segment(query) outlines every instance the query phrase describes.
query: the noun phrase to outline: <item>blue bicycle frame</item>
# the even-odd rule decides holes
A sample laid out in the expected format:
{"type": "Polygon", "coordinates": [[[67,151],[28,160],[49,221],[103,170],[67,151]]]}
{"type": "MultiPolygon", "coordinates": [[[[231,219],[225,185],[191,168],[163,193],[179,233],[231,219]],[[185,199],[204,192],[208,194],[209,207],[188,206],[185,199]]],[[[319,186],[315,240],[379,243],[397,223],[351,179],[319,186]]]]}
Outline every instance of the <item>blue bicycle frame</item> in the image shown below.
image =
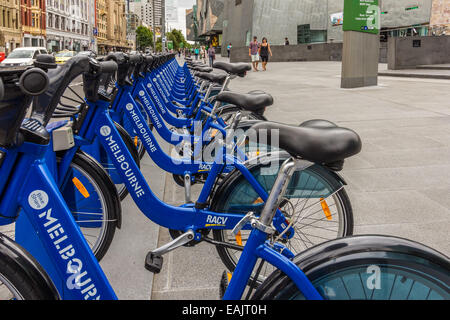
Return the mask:
{"type": "MultiPolygon", "coordinates": [[[[25,142],[20,148],[2,151],[6,152],[6,160],[0,171],[0,176],[5,177],[13,162],[16,168],[10,177],[8,187],[1,198],[0,207],[4,224],[10,223],[16,220],[21,220],[22,236],[17,239],[40,263],[49,274],[62,298],[82,300],[99,299],[113,300],[117,297],[80,231],[64,201],[53,178],[45,162],[45,152],[49,145],[42,146],[25,142]],[[17,215],[19,208],[23,210],[23,214],[17,215]]],[[[289,276],[307,299],[321,299],[320,295],[304,274],[291,260],[293,254],[284,247],[278,251],[266,243],[267,234],[255,229],[251,233],[226,293],[223,299],[236,300],[241,298],[258,258],[265,260],[289,276]]],[[[130,170],[134,173],[139,171],[136,165],[128,161],[132,159],[124,144],[118,139],[120,137],[112,122],[100,114],[104,122],[98,133],[102,136],[102,141],[109,146],[108,152],[120,163],[124,173],[130,170]]],[[[188,208],[175,208],[162,204],[151,194],[145,195],[146,189],[134,184],[136,198],[155,206],[155,213],[163,212],[161,221],[168,215],[173,219],[182,218],[185,214],[189,216],[200,213],[188,208]]],[[[127,183],[131,186],[133,182],[131,174],[127,183]]]]}

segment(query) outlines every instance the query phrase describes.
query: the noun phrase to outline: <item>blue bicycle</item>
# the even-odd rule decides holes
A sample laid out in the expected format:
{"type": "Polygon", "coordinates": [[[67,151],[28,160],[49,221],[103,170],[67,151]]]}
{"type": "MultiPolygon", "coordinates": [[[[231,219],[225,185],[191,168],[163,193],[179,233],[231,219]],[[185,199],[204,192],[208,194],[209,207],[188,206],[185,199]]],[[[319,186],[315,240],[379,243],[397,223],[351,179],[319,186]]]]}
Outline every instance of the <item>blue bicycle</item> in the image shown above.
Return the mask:
{"type": "MultiPolygon", "coordinates": [[[[319,159],[339,159],[355,148],[352,132],[344,129],[310,130],[267,122],[256,125],[253,129],[259,134],[274,128],[280,130],[280,145],[292,156],[283,163],[260,216],[250,212],[234,224],[234,234],[247,227],[251,232],[236,269],[230,281],[221,281],[225,299],[235,300],[241,299],[255,268],[258,275],[264,263],[273,265],[277,270],[264,281],[253,295],[250,289],[249,299],[450,299],[450,263],[447,257],[427,247],[404,239],[376,236],[362,236],[330,241],[312,248],[297,256],[278,241],[284,235],[276,233],[273,221],[289,187],[294,172],[306,169],[319,159]],[[343,143],[335,149],[336,134],[343,143]]],[[[115,294],[69,210],[45,161],[45,151],[50,147],[48,134],[44,127],[20,128],[32,96],[42,93],[48,81],[47,74],[38,68],[0,69],[0,182],[0,212],[2,225],[23,219],[28,222],[29,231],[21,246],[4,236],[0,235],[0,292],[5,299],[117,299],[115,294]]],[[[163,204],[144,188],[138,188],[139,199],[157,209],[148,216],[158,223],[173,219],[181,226],[187,222],[204,222],[215,214],[189,207],[177,208],[163,204]]],[[[122,165],[135,174],[138,170],[115,128],[113,122],[104,117],[104,124],[99,130],[102,141],[106,141],[111,155],[116,160],[123,155],[122,165]]],[[[111,72],[117,67],[109,63],[91,63],[92,73],[111,72]]],[[[215,221],[235,220],[233,215],[217,214],[215,221]]],[[[187,232],[187,236],[185,240],[195,237],[195,232],[187,232]]],[[[300,217],[294,216],[289,224],[293,226],[300,217]]]]}
{"type": "MultiPolygon", "coordinates": [[[[144,141],[152,159],[165,170],[186,176],[189,187],[189,176],[196,172],[203,171],[207,176],[201,195],[195,204],[190,203],[189,188],[186,188],[187,207],[231,214],[242,217],[247,211],[261,212],[265,200],[272,187],[282,163],[289,158],[289,154],[276,152],[271,154],[261,155],[256,163],[239,163],[233,159],[208,163],[206,168],[201,168],[203,163],[194,163],[190,160],[181,162],[167,156],[158,144],[142,113],[138,102],[128,98],[126,107],[119,107],[138,131],[140,140],[144,141]],[[223,173],[232,171],[232,173],[224,177],[223,173]]],[[[287,196],[281,205],[275,220],[279,234],[283,232],[287,226],[286,222],[298,211],[308,209],[301,222],[302,226],[295,227],[280,239],[296,254],[318,243],[338,237],[351,235],[353,230],[353,220],[350,202],[343,187],[345,183],[332,168],[336,163],[330,162],[330,169],[325,165],[317,164],[294,174],[287,196]],[[320,205],[315,204],[320,199],[320,205]]],[[[84,82],[86,101],[80,106],[73,120],[73,130],[75,134],[75,145],[62,153],[58,176],[63,177],[77,150],[82,148],[98,159],[106,154],[110,174],[114,170],[114,176],[122,182],[129,179],[129,172],[124,179],[121,166],[108,151],[108,144],[101,143],[102,137],[98,133],[105,121],[112,121],[111,108],[112,95],[105,91],[97,91],[104,74],[90,74],[89,60],[85,57],[72,59],[65,66],[69,71],[73,68],[85,73],[84,82]]],[[[210,221],[195,227],[196,237],[184,245],[194,245],[203,240],[215,245],[224,263],[229,270],[233,271],[250,233],[247,229],[233,236],[230,231],[238,219],[226,226],[210,222],[218,219],[213,216],[210,221]]],[[[141,211],[149,215],[154,207],[137,201],[136,186],[147,189],[146,194],[152,192],[140,172],[132,180],[132,185],[127,185],[141,211]]],[[[37,100],[41,102],[32,115],[42,119],[49,119],[52,115],[55,105],[41,96],[37,100]]],[[[78,223],[87,224],[93,229],[103,227],[108,223],[120,223],[120,215],[110,221],[101,217],[86,222],[80,217],[75,216],[78,223]]],[[[175,241],[186,233],[186,226],[192,223],[180,227],[168,220],[163,226],[167,227],[175,241]]],[[[104,237],[96,241],[99,245],[93,247],[95,255],[100,259],[104,248],[108,248],[112,238],[104,237]]],[[[119,62],[118,82],[131,73],[132,67],[124,68],[119,62]]],[[[115,139],[124,142],[128,151],[132,148],[119,130],[120,137],[115,139]]],[[[267,267],[261,276],[261,280],[272,271],[267,267]]],[[[221,160],[221,156],[230,158],[225,150],[216,156],[221,160]]],[[[63,88],[51,92],[64,92],[63,88]]],[[[135,154],[132,161],[137,163],[135,154]]],[[[51,97],[59,97],[56,93],[51,97]]],[[[63,77],[60,71],[59,78],[63,77]]],[[[40,123],[45,126],[45,121],[40,123]]]]}

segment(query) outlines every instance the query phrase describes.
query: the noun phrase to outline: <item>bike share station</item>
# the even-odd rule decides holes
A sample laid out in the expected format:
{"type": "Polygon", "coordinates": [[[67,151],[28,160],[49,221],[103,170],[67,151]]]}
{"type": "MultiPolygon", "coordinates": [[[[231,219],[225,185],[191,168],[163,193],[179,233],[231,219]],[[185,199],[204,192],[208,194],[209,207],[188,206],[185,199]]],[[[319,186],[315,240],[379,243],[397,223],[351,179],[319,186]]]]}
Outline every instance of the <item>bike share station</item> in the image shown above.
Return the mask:
{"type": "MultiPolygon", "coordinates": [[[[236,77],[245,77],[251,68],[245,63],[216,62],[213,69],[189,59],[181,66],[172,54],[148,55],[116,52],[100,60],[78,55],[57,68],[52,55],[39,55],[34,66],[0,69],[0,221],[2,225],[15,225],[14,240],[0,233],[0,278],[5,299],[21,299],[116,300],[117,296],[99,263],[114,240],[115,231],[128,216],[121,209],[121,201],[129,196],[146,219],[169,230],[170,240],[158,248],[148,248],[148,253],[142,257],[142,267],[157,275],[163,269],[165,255],[175,250],[187,250],[201,242],[216,248],[225,270],[221,279],[216,279],[220,298],[227,300],[251,299],[255,300],[446,299],[450,298],[449,279],[450,262],[447,256],[416,242],[384,235],[353,235],[353,212],[342,172],[346,160],[361,152],[363,142],[356,132],[326,120],[308,120],[296,126],[274,122],[265,117],[265,110],[273,105],[274,99],[269,93],[258,91],[239,93],[229,90],[228,85],[236,77]],[[166,203],[155,195],[140,168],[140,161],[146,153],[161,170],[170,174],[184,193],[184,204],[177,206],[166,203]],[[83,79],[83,97],[70,88],[70,83],[81,75],[83,79]],[[177,156],[166,154],[155,136],[174,146],[177,156]],[[194,183],[202,187],[199,196],[194,198],[191,191],[194,183]],[[206,150],[214,150],[211,160],[200,157],[206,150]],[[304,244],[312,233],[319,241],[304,244]]],[[[345,36],[342,87],[376,85],[375,62],[379,28],[371,24],[378,13],[378,1],[345,1],[345,36]]]]}

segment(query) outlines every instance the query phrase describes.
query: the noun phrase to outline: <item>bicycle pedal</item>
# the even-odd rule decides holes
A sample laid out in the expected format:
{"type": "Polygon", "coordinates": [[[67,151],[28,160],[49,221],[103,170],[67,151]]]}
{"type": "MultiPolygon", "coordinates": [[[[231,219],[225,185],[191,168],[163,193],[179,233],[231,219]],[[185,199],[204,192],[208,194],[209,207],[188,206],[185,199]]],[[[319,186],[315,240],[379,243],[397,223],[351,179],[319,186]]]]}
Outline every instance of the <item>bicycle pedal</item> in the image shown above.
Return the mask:
{"type": "Polygon", "coordinates": [[[220,299],[224,299],[223,298],[228,287],[231,279],[232,274],[226,271],[224,271],[221,277],[219,288],[220,299]]]}
{"type": "Polygon", "coordinates": [[[156,274],[159,274],[162,268],[163,264],[163,257],[161,256],[155,255],[151,252],[149,252],[146,257],[145,260],[145,268],[149,271],[156,274]]]}

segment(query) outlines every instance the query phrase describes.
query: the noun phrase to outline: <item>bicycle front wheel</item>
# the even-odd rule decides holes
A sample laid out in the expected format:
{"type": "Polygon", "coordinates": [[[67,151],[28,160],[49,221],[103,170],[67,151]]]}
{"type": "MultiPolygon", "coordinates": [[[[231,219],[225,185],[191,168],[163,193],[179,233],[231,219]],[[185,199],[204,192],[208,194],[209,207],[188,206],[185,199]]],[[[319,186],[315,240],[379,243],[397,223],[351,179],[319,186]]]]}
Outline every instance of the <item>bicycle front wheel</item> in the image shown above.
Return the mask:
{"type": "Polygon", "coordinates": [[[110,178],[103,172],[101,166],[96,164],[94,160],[84,155],[77,154],[70,165],[67,182],[60,190],[75,220],[98,261],[102,259],[111,245],[118,223],[118,217],[121,215],[120,200],[112,182],[106,180],[110,178]]]}
{"type": "MultiPolygon", "coordinates": [[[[287,219],[294,219],[299,216],[301,217],[293,228],[294,236],[289,239],[280,239],[285,246],[295,254],[299,253],[320,243],[353,234],[353,214],[351,204],[347,194],[337,176],[320,166],[315,165],[304,170],[295,172],[287,189],[285,199],[281,204],[280,208],[287,219]]],[[[213,201],[214,205],[212,211],[217,212],[246,214],[251,211],[259,214],[263,207],[264,203],[251,185],[239,172],[235,171],[226,178],[213,201]]],[[[272,168],[270,174],[265,172],[265,165],[256,165],[249,169],[253,175],[265,190],[269,193],[274,183],[282,163],[280,160],[277,168],[272,168]]],[[[250,234],[250,231],[242,231],[236,237],[230,230],[213,230],[213,236],[216,241],[229,243],[243,247],[250,234]]],[[[222,246],[216,246],[219,255],[225,265],[230,271],[234,270],[240,258],[241,251],[222,246]]],[[[274,271],[273,267],[267,264],[262,269],[259,279],[261,281],[274,271]]]]}
{"type": "MultiPolygon", "coordinates": [[[[302,254],[295,259],[296,263],[305,274],[324,299],[329,300],[450,300],[450,263],[448,258],[441,254],[420,244],[408,240],[390,237],[374,236],[360,236],[338,241],[332,241],[302,254]],[[343,248],[340,244],[346,244],[347,248],[343,248]]],[[[255,293],[253,299],[262,300],[305,300],[304,296],[293,282],[285,275],[278,271],[270,276],[255,293]]]]}

